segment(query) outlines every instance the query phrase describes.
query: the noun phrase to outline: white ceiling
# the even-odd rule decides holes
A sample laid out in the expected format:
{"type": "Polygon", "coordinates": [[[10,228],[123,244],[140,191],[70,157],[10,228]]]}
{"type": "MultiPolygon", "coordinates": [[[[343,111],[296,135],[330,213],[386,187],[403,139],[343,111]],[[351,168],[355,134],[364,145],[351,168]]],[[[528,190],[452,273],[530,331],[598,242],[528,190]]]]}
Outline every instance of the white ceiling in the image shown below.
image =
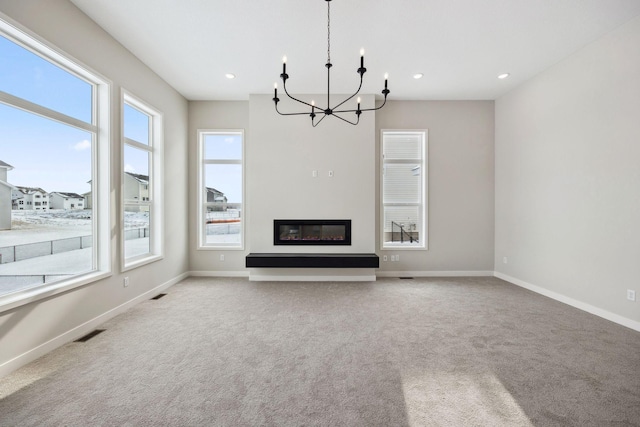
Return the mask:
{"type": "MultiPolygon", "coordinates": [[[[362,93],[381,93],[385,71],[389,73],[390,99],[472,100],[497,98],[516,86],[636,16],[640,15],[640,0],[332,0],[331,5],[331,25],[332,93],[352,93],[358,86],[359,49],[364,47],[366,73],[362,93]],[[512,73],[508,79],[498,81],[497,74],[512,73]],[[416,73],[424,73],[424,78],[416,80],[411,77],[416,73]]],[[[189,100],[246,100],[250,94],[271,94],[282,70],[281,57],[287,54],[288,90],[293,93],[326,93],[327,1],[318,0],[70,0],[79,8],[189,100]],[[225,79],[225,73],[235,73],[235,80],[225,79]]]]}

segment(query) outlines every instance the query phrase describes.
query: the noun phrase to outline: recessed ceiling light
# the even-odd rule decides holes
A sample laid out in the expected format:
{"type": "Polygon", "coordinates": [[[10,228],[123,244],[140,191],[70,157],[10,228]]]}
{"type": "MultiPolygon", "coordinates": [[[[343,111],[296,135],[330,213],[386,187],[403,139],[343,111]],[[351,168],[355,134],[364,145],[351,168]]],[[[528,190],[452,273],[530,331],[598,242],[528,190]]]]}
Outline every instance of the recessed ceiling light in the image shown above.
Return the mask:
{"type": "Polygon", "coordinates": [[[504,73],[497,76],[499,77],[497,78],[501,79],[505,79],[511,75],[508,73],[504,73]]]}
{"type": "Polygon", "coordinates": [[[229,73],[225,74],[225,77],[228,79],[233,79],[237,76],[234,75],[236,74],[229,73]]]}
{"type": "Polygon", "coordinates": [[[422,73],[417,73],[413,75],[413,78],[416,79],[420,79],[425,75],[422,73]]]}

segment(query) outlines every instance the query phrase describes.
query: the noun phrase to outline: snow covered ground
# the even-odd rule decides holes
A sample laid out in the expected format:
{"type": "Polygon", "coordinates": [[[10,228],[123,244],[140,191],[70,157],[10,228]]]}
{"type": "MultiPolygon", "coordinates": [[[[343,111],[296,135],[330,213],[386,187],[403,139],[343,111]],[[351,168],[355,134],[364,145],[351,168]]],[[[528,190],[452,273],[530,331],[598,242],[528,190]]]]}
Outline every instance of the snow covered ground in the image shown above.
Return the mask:
{"type": "Polygon", "coordinates": [[[76,211],[52,210],[48,211],[12,211],[12,226],[11,230],[0,230],[0,247],[12,246],[17,245],[82,236],[91,234],[92,222],[89,211],[80,210],[76,211]]]}
{"type": "MultiPolygon", "coordinates": [[[[14,250],[18,252],[30,249],[35,252],[41,251],[41,246],[47,246],[46,242],[55,241],[53,245],[59,247],[71,242],[82,236],[91,236],[92,232],[91,210],[76,210],[72,211],[56,210],[48,211],[12,211],[12,230],[0,230],[0,253],[14,250]],[[61,238],[70,240],[60,242],[61,238]]],[[[35,253],[33,258],[0,264],[0,295],[27,288],[46,282],[58,280],[92,270],[92,247],[86,247],[82,249],[70,250],[52,254],[35,253]]],[[[125,212],[125,228],[148,227],[149,221],[148,214],[143,212],[125,212]]],[[[126,256],[149,252],[149,237],[129,240],[125,246],[126,256]]],[[[84,246],[91,245],[91,237],[83,239],[84,246]]],[[[13,254],[9,257],[5,256],[5,260],[13,260],[13,254]]]]}
{"type": "MultiPolygon", "coordinates": [[[[4,260],[0,265],[0,295],[32,287],[47,282],[56,281],[92,270],[92,219],[90,210],[50,210],[46,211],[12,211],[12,230],[0,230],[0,256],[4,255],[4,260]],[[28,255],[19,255],[30,252],[28,255]]],[[[144,212],[125,212],[125,229],[132,231],[127,236],[141,236],[141,238],[127,238],[125,245],[125,257],[131,257],[148,253],[150,249],[148,233],[136,233],[134,229],[143,229],[149,227],[149,214],[144,212]]],[[[206,243],[240,243],[240,222],[232,223],[207,224],[206,231],[206,243]]],[[[240,218],[240,212],[210,212],[207,220],[218,219],[240,218]]]]}
{"type": "MultiPolygon", "coordinates": [[[[0,230],[0,247],[31,243],[89,235],[92,234],[91,210],[49,210],[47,211],[12,211],[12,230],[0,230]]],[[[125,212],[125,229],[145,227],[149,226],[149,217],[147,212],[125,212]]]]}

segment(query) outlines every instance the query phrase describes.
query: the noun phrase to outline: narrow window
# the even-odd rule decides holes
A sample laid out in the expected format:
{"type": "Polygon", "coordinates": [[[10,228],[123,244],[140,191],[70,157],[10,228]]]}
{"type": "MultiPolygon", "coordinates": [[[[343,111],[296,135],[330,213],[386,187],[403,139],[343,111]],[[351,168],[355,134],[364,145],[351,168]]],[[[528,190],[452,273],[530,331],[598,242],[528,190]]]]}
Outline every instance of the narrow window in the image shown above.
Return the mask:
{"type": "Polygon", "coordinates": [[[199,248],[203,249],[230,248],[242,249],[244,232],[243,221],[243,204],[244,196],[243,173],[244,133],[241,129],[232,131],[199,131],[199,220],[199,248]]]}
{"type": "Polygon", "coordinates": [[[162,255],[161,217],[162,219],[161,191],[162,125],[162,114],[126,92],[123,95],[123,172],[122,177],[123,259],[123,269],[127,269],[159,259],[162,255]]]}
{"type": "Polygon", "coordinates": [[[426,203],[427,151],[427,130],[407,131],[384,130],[381,137],[382,169],[381,178],[382,199],[381,213],[382,221],[381,240],[383,249],[427,249],[426,203]]]}

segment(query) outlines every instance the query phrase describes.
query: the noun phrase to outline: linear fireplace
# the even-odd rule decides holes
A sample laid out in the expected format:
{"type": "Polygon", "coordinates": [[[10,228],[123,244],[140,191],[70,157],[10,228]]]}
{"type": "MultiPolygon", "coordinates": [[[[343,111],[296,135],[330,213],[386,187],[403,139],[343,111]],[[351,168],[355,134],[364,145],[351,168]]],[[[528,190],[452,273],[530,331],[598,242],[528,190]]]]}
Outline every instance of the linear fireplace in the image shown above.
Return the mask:
{"type": "Polygon", "coordinates": [[[274,245],[351,245],[351,220],[274,220],[274,245]]]}

